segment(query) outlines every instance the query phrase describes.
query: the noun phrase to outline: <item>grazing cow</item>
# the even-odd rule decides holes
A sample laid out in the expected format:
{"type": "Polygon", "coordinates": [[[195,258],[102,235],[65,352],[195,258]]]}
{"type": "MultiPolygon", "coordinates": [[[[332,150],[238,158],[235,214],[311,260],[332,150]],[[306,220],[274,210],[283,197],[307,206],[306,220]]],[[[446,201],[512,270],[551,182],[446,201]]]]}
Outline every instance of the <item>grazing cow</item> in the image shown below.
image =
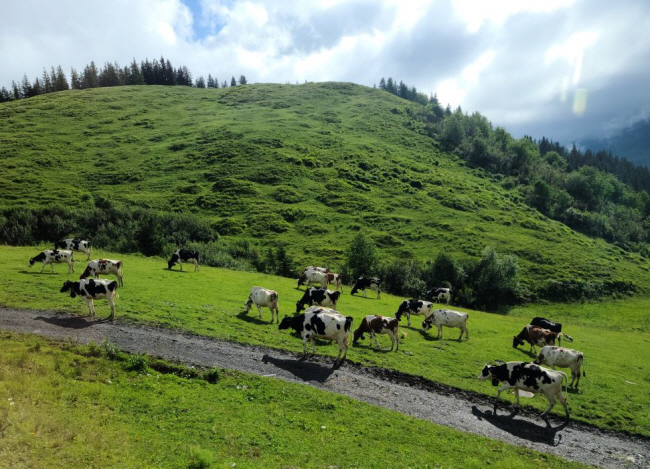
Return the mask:
{"type": "Polygon", "coordinates": [[[323,270],[325,268],[317,267],[310,266],[303,271],[298,280],[297,289],[302,285],[307,285],[311,283],[320,285],[322,288],[326,288],[328,283],[328,273],[323,270]]]}
{"type": "Polygon", "coordinates": [[[451,296],[451,288],[439,287],[441,288],[434,288],[428,291],[425,296],[429,301],[436,301],[440,304],[443,300],[447,306],[450,302],[451,296]]]}
{"type": "Polygon", "coordinates": [[[177,261],[180,265],[180,270],[183,270],[182,266],[184,262],[193,261],[195,267],[195,271],[200,271],[200,256],[198,251],[189,250],[185,249],[178,249],[172,256],[168,263],[168,269],[172,270],[171,269],[177,261]]]}
{"type": "Polygon", "coordinates": [[[426,319],[430,316],[431,312],[432,303],[428,301],[424,301],[413,299],[410,300],[405,300],[401,302],[396,315],[397,320],[401,322],[401,318],[405,313],[407,317],[407,326],[410,327],[411,325],[410,315],[424,315],[426,319]]]}
{"type": "Polygon", "coordinates": [[[397,353],[399,346],[399,320],[395,318],[371,315],[367,315],[362,321],[360,326],[354,332],[353,344],[357,343],[359,339],[365,340],[364,333],[369,333],[371,340],[374,339],[378,347],[382,348],[375,334],[388,334],[391,340],[391,351],[395,346],[395,350],[397,353]]]}
{"type": "Polygon", "coordinates": [[[334,285],[336,290],[340,290],[341,291],[343,290],[342,285],[342,278],[341,274],[334,273],[330,272],[326,272],[328,285],[332,284],[334,285]]]}
{"type": "Polygon", "coordinates": [[[72,239],[65,239],[55,242],[54,249],[61,249],[68,250],[79,251],[83,252],[87,254],[87,261],[90,260],[92,249],[90,241],[83,240],[79,238],[74,238],[72,239]]]}
{"type": "Polygon", "coordinates": [[[93,300],[98,299],[107,299],[111,312],[108,320],[113,321],[115,308],[114,303],[118,287],[117,281],[101,280],[92,279],[88,280],[83,279],[75,282],[69,281],[65,282],[60,292],[65,292],[69,291],[72,298],[78,295],[84,298],[87,304],[91,316],[95,315],[93,300]]]}
{"type": "Polygon", "coordinates": [[[41,274],[43,272],[46,265],[51,264],[52,272],[54,274],[53,263],[67,263],[69,268],[68,273],[74,272],[74,256],[72,251],[68,250],[45,250],[29,260],[29,265],[30,269],[36,262],[42,262],[41,274]]]}
{"type": "Polygon", "coordinates": [[[539,365],[544,364],[551,366],[554,370],[556,366],[571,369],[572,380],[568,387],[572,387],[577,378],[576,389],[579,385],[581,367],[582,368],[583,376],[587,376],[584,371],[583,353],[572,349],[552,346],[544,346],[540,351],[534,363],[539,365]]]}
{"type": "Polygon", "coordinates": [[[261,307],[268,307],[271,312],[271,323],[273,323],[274,311],[275,313],[276,321],[279,322],[279,315],[278,294],[276,291],[263,288],[264,287],[254,286],[251,290],[248,299],[245,304],[247,314],[250,310],[252,305],[255,304],[259,314],[259,319],[261,319],[262,312],[261,307]]]}
{"type": "Polygon", "coordinates": [[[350,293],[353,296],[357,291],[362,290],[363,292],[363,296],[367,298],[366,289],[369,288],[377,291],[377,299],[380,299],[381,289],[381,279],[374,277],[360,277],[355,283],[350,293]]]}
{"type": "Polygon", "coordinates": [[[119,286],[123,286],[123,279],[122,270],[123,264],[121,260],[100,259],[91,261],[88,263],[86,268],[79,278],[82,279],[87,279],[88,277],[99,278],[99,275],[107,275],[112,274],[117,277],[119,286]]]}
{"type": "Polygon", "coordinates": [[[301,299],[296,304],[296,314],[297,314],[304,309],[306,305],[312,306],[314,304],[326,307],[330,307],[336,309],[337,303],[341,293],[338,291],[320,288],[316,288],[312,287],[307,289],[301,299]]]}
{"type": "Polygon", "coordinates": [[[308,354],[306,344],[309,339],[312,345],[312,354],[316,354],[315,338],[328,339],[337,341],[339,348],[339,353],[334,363],[345,360],[348,348],[348,336],[353,320],[352,316],[344,317],[336,311],[315,306],[312,306],[304,313],[290,317],[286,314],[279,326],[280,330],[291,328],[300,334],[303,340],[304,355],[308,354]]]}
{"type": "Polygon", "coordinates": [[[526,325],[518,335],[513,337],[513,348],[517,348],[519,345],[523,345],[524,341],[528,342],[531,346],[530,352],[536,353],[535,347],[538,346],[542,347],[549,345],[555,345],[556,339],[560,344],[563,337],[569,342],[573,342],[572,336],[562,333],[558,333],[536,326],[526,325]]]}
{"type": "Polygon", "coordinates": [[[447,309],[437,309],[432,311],[430,315],[423,321],[422,326],[423,330],[427,331],[435,325],[438,330],[437,340],[442,338],[442,326],[460,328],[461,332],[458,340],[459,342],[462,338],[464,332],[466,336],[466,340],[469,340],[469,335],[467,325],[468,314],[447,309]]]}
{"type": "Polygon", "coordinates": [[[558,333],[562,332],[562,324],[551,321],[545,318],[539,317],[535,317],[530,323],[530,325],[541,327],[541,328],[550,330],[550,331],[558,333]]]}
{"type": "MultiPolygon", "coordinates": [[[[485,365],[479,378],[481,380],[491,379],[493,386],[498,386],[500,382],[506,383],[498,389],[497,399],[503,390],[513,388],[516,399],[516,406],[519,407],[519,390],[535,393],[544,393],[549,401],[549,408],[540,416],[545,419],[554,406],[557,397],[564,408],[567,421],[570,417],[567,405],[567,396],[562,394],[562,380],[568,381],[565,373],[544,368],[537,365],[523,362],[509,362],[497,365],[485,365]]],[[[494,409],[495,416],[497,409],[497,402],[495,402],[494,409]]]]}

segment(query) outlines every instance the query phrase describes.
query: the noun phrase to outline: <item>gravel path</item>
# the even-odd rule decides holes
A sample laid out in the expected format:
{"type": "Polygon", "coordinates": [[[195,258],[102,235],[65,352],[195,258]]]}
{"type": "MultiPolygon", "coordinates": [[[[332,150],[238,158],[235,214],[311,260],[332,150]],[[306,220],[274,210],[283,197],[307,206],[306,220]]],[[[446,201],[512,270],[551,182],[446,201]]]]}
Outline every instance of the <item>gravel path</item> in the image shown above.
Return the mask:
{"type": "Polygon", "coordinates": [[[496,417],[492,411],[494,398],[442,385],[420,378],[388,370],[365,367],[347,362],[337,369],[332,368],[332,360],[324,357],[313,357],[303,361],[295,354],[268,348],[249,346],[164,329],[119,322],[109,323],[60,314],[0,308],[0,329],[37,334],[50,338],[63,339],[70,338],[85,344],[91,340],[99,344],[105,338],[127,352],[144,353],[183,363],[209,367],[217,366],[309,385],[453,428],[572,460],[601,467],[650,468],[650,439],[606,431],[573,421],[567,425],[561,420],[551,420],[549,427],[535,412],[522,411],[515,416],[510,415],[510,408],[505,406],[496,417]]]}

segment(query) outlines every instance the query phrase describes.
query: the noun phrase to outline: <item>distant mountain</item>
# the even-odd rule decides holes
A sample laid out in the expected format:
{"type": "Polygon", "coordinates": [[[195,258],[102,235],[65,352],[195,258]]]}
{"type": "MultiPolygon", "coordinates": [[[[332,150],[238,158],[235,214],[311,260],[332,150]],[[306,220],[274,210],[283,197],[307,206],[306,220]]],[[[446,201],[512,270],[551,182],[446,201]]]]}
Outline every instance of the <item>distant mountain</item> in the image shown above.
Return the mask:
{"type": "Polygon", "coordinates": [[[601,150],[605,150],[611,153],[634,163],[643,165],[650,166],[650,119],[645,119],[637,122],[631,126],[620,131],[611,137],[604,139],[588,139],[580,142],[580,146],[583,146],[595,152],[601,150]]]}

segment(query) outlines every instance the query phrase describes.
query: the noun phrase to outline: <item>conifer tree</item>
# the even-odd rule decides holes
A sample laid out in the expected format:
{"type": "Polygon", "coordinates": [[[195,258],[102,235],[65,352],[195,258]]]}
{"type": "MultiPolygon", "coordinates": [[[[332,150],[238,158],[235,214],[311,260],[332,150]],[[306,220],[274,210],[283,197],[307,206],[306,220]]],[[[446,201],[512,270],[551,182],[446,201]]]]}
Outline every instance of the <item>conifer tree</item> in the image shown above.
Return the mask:
{"type": "Polygon", "coordinates": [[[22,97],[27,98],[32,97],[32,87],[30,82],[26,74],[25,73],[21,83],[21,91],[22,97]]]}
{"type": "Polygon", "coordinates": [[[210,73],[208,76],[207,83],[207,87],[210,88],[214,88],[215,86],[215,81],[211,75],[210,73]]]}
{"type": "Polygon", "coordinates": [[[43,84],[43,92],[45,93],[49,93],[53,91],[53,86],[49,75],[45,69],[44,67],[43,72],[42,78],[43,84]]]}
{"type": "Polygon", "coordinates": [[[146,83],[140,69],[134,57],[129,69],[129,73],[127,79],[127,85],[142,85],[146,83]]]}
{"type": "Polygon", "coordinates": [[[201,76],[200,76],[196,79],[195,86],[198,88],[206,88],[206,86],[204,78],[201,76]]]}
{"type": "Polygon", "coordinates": [[[82,87],[85,89],[91,88],[95,88],[99,86],[98,72],[96,66],[92,60],[91,63],[84,68],[83,76],[82,81],[82,87]]]}
{"type": "Polygon", "coordinates": [[[74,89],[82,89],[82,80],[79,74],[73,66],[71,69],[71,88],[74,89]]]}
{"type": "Polygon", "coordinates": [[[242,85],[246,85],[247,83],[247,81],[244,75],[241,75],[239,80],[239,84],[242,85]]]}
{"type": "Polygon", "coordinates": [[[0,90],[0,102],[4,102],[12,100],[11,99],[11,95],[7,89],[3,86],[0,90]]]}
{"type": "Polygon", "coordinates": [[[237,86],[237,83],[234,77],[235,76],[232,76],[230,84],[231,87],[236,86],[237,86]]]}
{"type": "Polygon", "coordinates": [[[12,95],[14,100],[17,100],[23,98],[21,90],[17,84],[12,79],[12,95]]]}

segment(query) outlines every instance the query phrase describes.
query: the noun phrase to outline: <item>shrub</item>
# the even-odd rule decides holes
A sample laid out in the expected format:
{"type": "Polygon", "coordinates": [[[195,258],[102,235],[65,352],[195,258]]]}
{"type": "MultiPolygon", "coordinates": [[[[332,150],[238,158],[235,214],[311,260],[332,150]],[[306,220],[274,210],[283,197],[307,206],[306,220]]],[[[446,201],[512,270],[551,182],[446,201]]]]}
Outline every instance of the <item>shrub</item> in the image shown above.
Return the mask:
{"type": "Polygon", "coordinates": [[[359,233],[353,239],[347,251],[347,261],[346,263],[351,275],[355,279],[361,276],[373,275],[377,272],[378,261],[374,244],[366,239],[363,234],[359,233]]]}
{"type": "Polygon", "coordinates": [[[101,351],[103,356],[111,360],[115,360],[119,358],[119,350],[116,345],[105,339],[104,339],[100,345],[101,351]]]}
{"type": "Polygon", "coordinates": [[[148,362],[146,355],[142,354],[133,354],[128,357],[127,362],[127,369],[131,371],[135,371],[141,373],[146,371],[148,362]]]}
{"type": "Polygon", "coordinates": [[[208,382],[212,384],[216,384],[218,381],[220,377],[218,369],[214,367],[211,368],[211,369],[204,373],[203,378],[208,382]]]}

